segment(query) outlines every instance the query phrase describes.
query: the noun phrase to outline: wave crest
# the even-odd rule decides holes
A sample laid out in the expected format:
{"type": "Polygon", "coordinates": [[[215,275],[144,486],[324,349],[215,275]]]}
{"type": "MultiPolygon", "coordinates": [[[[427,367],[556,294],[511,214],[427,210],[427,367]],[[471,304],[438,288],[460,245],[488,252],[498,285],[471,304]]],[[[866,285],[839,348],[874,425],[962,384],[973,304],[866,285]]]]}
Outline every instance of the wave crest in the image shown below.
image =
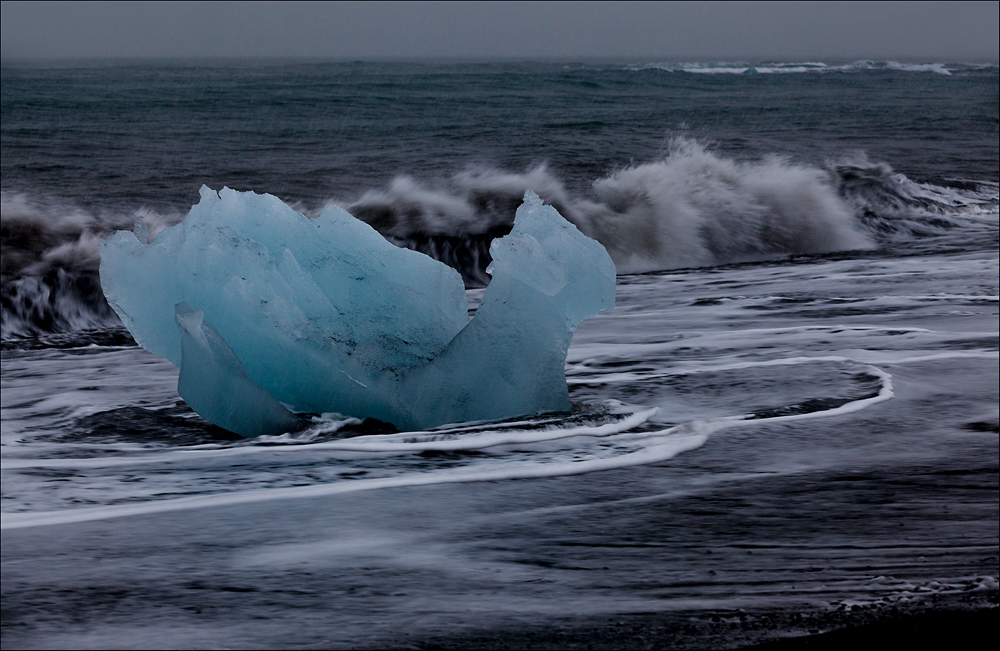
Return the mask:
{"type": "MultiPolygon", "coordinates": [[[[393,243],[428,254],[460,271],[469,287],[488,285],[491,241],[508,233],[525,190],[532,189],[584,232],[606,246],[621,274],[761,260],[786,256],[859,249],[938,234],[976,221],[995,223],[999,186],[993,182],[952,179],[923,184],[859,155],[814,167],[776,156],[742,161],[724,156],[693,140],[677,137],[659,160],[624,167],[574,192],[543,163],[518,173],[495,169],[465,169],[435,186],[401,174],[383,188],[366,189],[356,199],[334,201],[377,229],[393,243]]],[[[65,204],[38,202],[27,194],[2,193],[2,283],[0,297],[3,339],[119,325],[100,291],[98,241],[141,220],[151,241],[162,229],[183,219],[181,211],[163,214],[144,209],[96,214],[65,204]]]]}
{"type": "Polygon", "coordinates": [[[58,203],[36,202],[23,193],[4,193],[0,199],[0,258],[3,262],[0,289],[0,336],[4,339],[56,332],[68,332],[119,325],[119,320],[105,300],[99,281],[100,241],[115,230],[130,227],[138,219],[144,219],[152,238],[165,227],[180,220],[181,215],[161,215],[141,208],[130,215],[94,215],[79,208],[58,203]]]}
{"type": "Polygon", "coordinates": [[[875,243],[860,229],[851,209],[839,196],[827,173],[773,156],[757,162],[739,162],[716,155],[695,141],[675,140],[664,160],[628,168],[593,183],[593,191],[601,201],[586,203],[580,207],[587,220],[585,228],[608,247],[621,271],[630,272],[739,262],[787,255],[873,248],[875,243]]]}
{"type": "MultiPolygon", "coordinates": [[[[526,189],[532,189],[580,229],[606,246],[622,273],[749,261],[785,255],[869,248],[874,246],[825,170],[799,165],[774,156],[757,162],[740,162],[717,155],[695,140],[674,139],[664,159],[623,169],[591,183],[590,196],[575,196],[542,164],[521,174],[490,170],[467,170],[454,176],[445,187],[429,188],[408,177],[396,177],[385,191],[368,191],[359,199],[347,204],[347,209],[400,245],[420,250],[452,264],[442,251],[453,237],[467,244],[469,261],[488,262],[488,241],[509,231],[516,208],[526,189]]],[[[472,284],[487,280],[481,269],[455,264],[472,284]]]]}

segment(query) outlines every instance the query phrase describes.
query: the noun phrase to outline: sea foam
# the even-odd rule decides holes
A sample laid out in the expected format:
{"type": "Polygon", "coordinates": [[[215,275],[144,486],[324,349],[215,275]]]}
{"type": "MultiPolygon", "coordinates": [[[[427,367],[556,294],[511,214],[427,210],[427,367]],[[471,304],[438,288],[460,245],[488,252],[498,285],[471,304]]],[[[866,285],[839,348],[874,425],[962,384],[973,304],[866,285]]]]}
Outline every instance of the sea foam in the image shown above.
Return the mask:
{"type": "MultiPolygon", "coordinates": [[[[772,155],[756,159],[734,159],[692,139],[676,138],[661,158],[618,169],[579,188],[566,183],[544,163],[519,172],[492,168],[466,168],[435,184],[403,174],[381,188],[360,189],[358,195],[335,200],[394,244],[426,254],[458,270],[468,288],[488,285],[491,241],[510,232],[515,211],[529,187],[588,236],[602,242],[622,273],[725,264],[870,247],[963,230],[997,218],[997,183],[988,181],[955,180],[942,185],[916,181],[859,153],[815,166],[772,155]]],[[[5,191],[2,195],[2,280],[0,294],[2,339],[118,326],[118,319],[104,299],[98,276],[100,242],[118,229],[129,228],[138,218],[147,228],[146,242],[184,218],[183,212],[148,209],[93,212],[41,196],[5,191]]],[[[306,216],[318,216],[323,207],[298,207],[306,216]]]]}
{"type": "Polygon", "coordinates": [[[397,177],[385,191],[369,191],[347,207],[398,244],[418,249],[425,247],[428,233],[462,233],[468,238],[500,236],[525,189],[531,188],[589,236],[603,243],[623,273],[752,261],[789,255],[873,248],[874,242],[850,206],[838,193],[837,177],[828,170],[799,164],[774,156],[755,161],[738,161],[713,152],[695,140],[675,138],[665,156],[656,161],[628,167],[592,182],[589,194],[573,194],[544,164],[520,174],[490,170],[468,171],[453,176],[449,188],[429,188],[408,177],[397,177]]]}

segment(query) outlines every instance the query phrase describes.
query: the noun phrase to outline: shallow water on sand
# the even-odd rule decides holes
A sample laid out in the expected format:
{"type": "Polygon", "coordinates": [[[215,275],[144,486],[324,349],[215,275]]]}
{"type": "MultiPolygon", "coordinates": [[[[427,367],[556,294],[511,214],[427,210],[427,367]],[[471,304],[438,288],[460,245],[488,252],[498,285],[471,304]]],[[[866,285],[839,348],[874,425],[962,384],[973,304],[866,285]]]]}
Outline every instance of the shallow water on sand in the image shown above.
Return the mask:
{"type": "Polygon", "coordinates": [[[5,646],[376,646],[481,631],[649,613],[831,609],[877,603],[907,604],[950,595],[985,604],[998,588],[998,257],[995,250],[950,251],[888,256],[875,253],[619,277],[617,310],[582,324],[566,362],[574,413],[398,433],[326,414],[304,433],[253,441],[236,440],[193,415],[175,395],[176,370],[164,361],[130,345],[4,350],[3,355],[3,589],[5,646]]]}

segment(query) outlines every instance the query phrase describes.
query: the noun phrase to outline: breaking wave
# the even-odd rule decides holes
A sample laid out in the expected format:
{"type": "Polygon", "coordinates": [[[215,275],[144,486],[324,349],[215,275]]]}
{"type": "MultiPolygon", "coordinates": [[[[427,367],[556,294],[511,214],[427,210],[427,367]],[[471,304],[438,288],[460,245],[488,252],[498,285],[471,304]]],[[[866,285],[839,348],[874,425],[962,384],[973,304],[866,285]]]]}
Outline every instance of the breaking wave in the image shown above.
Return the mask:
{"type": "Polygon", "coordinates": [[[69,332],[120,325],[120,321],[108,304],[101,289],[98,273],[100,259],[99,246],[101,240],[118,229],[131,228],[136,218],[143,218],[152,238],[165,227],[182,220],[183,214],[163,216],[141,209],[130,215],[93,215],[77,207],[34,201],[24,195],[3,193],[0,203],[0,267],[3,273],[0,288],[0,335],[4,340],[43,333],[69,332]]]}
{"type": "Polygon", "coordinates": [[[525,189],[532,189],[584,232],[608,247],[620,274],[771,259],[784,256],[873,248],[887,238],[932,235],[963,215],[997,212],[998,187],[996,183],[954,180],[945,185],[915,182],[883,163],[872,163],[861,155],[814,168],[774,156],[754,161],[738,161],[721,155],[690,139],[675,139],[663,159],[622,169],[591,183],[587,193],[574,193],[543,164],[518,174],[493,169],[464,171],[435,188],[407,176],[398,176],[384,189],[366,191],[359,199],[339,203],[399,245],[421,251],[460,269],[469,285],[487,284],[488,247],[493,238],[507,233],[525,189]]]}
{"type": "MultiPolygon", "coordinates": [[[[461,271],[468,287],[488,284],[489,244],[507,233],[526,189],[532,189],[584,232],[606,245],[621,274],[772,259],[786,256],[872,248],[889,241],[939,234],[978,214],[997,214],[998,184],[964,179],[922,184],[862,156],[813,167],[775,156],[749,161],[730,159],[694,140],[676,139],[661,159],[620,169],[589,184],[585,191],[574,191],[543,164],[519,173],[487,168],[462,171],[435,186],[407,176],[398,176],[385,187],[365,190],[353,198],[332,200],[371,225],[397,245],[421,251],[461,271]]],[[[184,211],[164,214],[145,209],[97,214],[78,208],[5,191],[2,197],[2,271],[0,331],[4,340],[55,332],[69,332],[120,325],[105,300],[98,281],[99,241],[118,229],[129,228],[141,218],[152,240],[160,230],[183,219],[184,211]]],[[[318,214],[322,205],[303,211],[318,214]]]]}

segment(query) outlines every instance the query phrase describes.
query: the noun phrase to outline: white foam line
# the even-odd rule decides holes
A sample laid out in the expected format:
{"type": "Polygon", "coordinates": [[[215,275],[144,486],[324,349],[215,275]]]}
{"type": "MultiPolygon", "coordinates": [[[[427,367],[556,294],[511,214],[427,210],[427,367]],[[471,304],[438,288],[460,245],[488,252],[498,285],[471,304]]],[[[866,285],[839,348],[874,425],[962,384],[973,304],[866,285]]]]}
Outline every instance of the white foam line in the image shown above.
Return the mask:
{"type": "Polygon", "coordinates": [[[805,357],[783,358],[771,360],[738,362],[729,364],[707,366],[700,368],[677,369],[668,371],[652,372],[644,374],[638,373],[622,373],[606,374],[598,378],[567,379],[567,384],[604,384],[628,381],[640,381],[665,377],[679,376],[711,372],[725,371],[764,366],[773,366],[796,365],[817,362],[857,362],[857,360],[841,356],[822,356],[818,357],[805,357]]]}
{"type": "Polygon", "coordinates": [[[1000,353],[993,351],[976,351],[946,352],[900,358],[883,356],[874,351],[863,351],[858,357],[830,356],[785,358],[772,360],[740,362],[731,364],[682,369],[644,373],[610,373],[597,377],[567,378],[567,383],[574,385],[591,385],[624,382],[637,382],[660,378],[733,370],[762,366],[794,365],[813,362],[848,362],[866,364],[891,364],[955,358],[981,358],[988,359],[997,358],[1000,353]],[[871,352],[870,356],[862,353],[871,352]]]}
{"type": "MultiPolygon", "coordinates": [[[[866,364],[872,372],[881,377],[883,386],[877,396],[851,402],[832,409],[804,414],[754,419],[743,416],[728,417],[709,421],[696,421],[656,432],[638,433],[635,438],[669,437],[669,441],[616,457],[579,462],[543,464],[526,463],[491,472],[478,472],[469,469],[403,477],[347,481],[329,484],[273,489],[266,489],[183,498],[137,504],[108,506],[35,513],[10,513],[0,515],[0,530],[57,525],[202,508],[229,506],[275,500],[320,497],[351,492],[389,488],[438,484],[511,480],[576,475],[661,462],[702,446],[712,433],[729,427],[791,421],[833,416],[856,412],[893,397],[892,375],[866,364]],[[677,431],[693,432],[685,436],[676,436],[677,431]]],[[[758,363],[774,365],[847,358],[828,357],[824,358],[796,358],[758,363]]],[[[644,416],[641,422],[655,414],[655,409],[637,413],[614,426],[644,416]]],[[[970,355],[944,354],[912,358],[907,361],[970,355]]],[[[596,431],[609,426],[573,429],[596,431]]]]}
{"type": "Polygon", "coordinates": [[[890,374],[869,364],[868,369],[877,375],[882,379],[882,386],[878,395],[863,399],[850,402],[835,408],[827,410],[793,415],[754,419],[746,422],[753,423],[766,423],[783,422],[808,419],[812,418],[833,416],[856,412],[864,409],[874,404],[886,401],[894,397],[892,378],[890,374]]]}
{"type": "Polygon", "coordinates": [[[270,452],[295,452],[325,450],[360,452],[402,452],[475,450],[503,445],[533,443],[580,436],[607,436],[634,428],[650,419],[659,410],[654,408],[635,413],[622,420],[598,426],[546,429],[510,432],[487,432],[455,439],[439,440],[448,433],[438,432],[415,432],[357,437],[347,440],[288,446],[251,446],[216,450],[180,451],[134,458],[111,458],[30,460],[3,460],[0,465],[5,470],[28,468],[98,468],[147,464],[179,462],[203,458],[215,459],[239,455],[270,452]],[[410,440],[421,436],[437,437],[437,440],[410,440]]]}
{"type": "MultiPolygon", "coordinates": [[[[867,368],[882,380],[882,387],[877,395],[849,402],[834,408],[801,414],[760,418],[750,415],[724,417],[708,421],[695,421],[702,427],[707,426],[711,428],[710,434],[729,427],[776,423],[836,416],[860,411],[872,405],[892,399],[895,395],[891,374],[866,364],[867,368]]],[[[636,433],[631,436],[635,439],[659,435],[659,431],[650,433],[636,433]]],[[[694,423],[690,423],[677,426],[670,431],[682,430],[694,423]]]]}
{"type": "MultiPolygon", "coordinates": [[[[659,409],[655,408],[636,413],[623,420],[598,426],[539,430],[492,432],[444,440],[410,440],[418,437],[411,434],[380,435],[389,442],[378,442],[374,436],[321,444],[327,449],[361,452],[385,452],[433,450],[438,451],[474,450],[510,444],[533,443],[580,436],[606,436],[619,433],[640,425],[657,413],[659,409]],[[404,442],[396,443],[391,440],[401,438],[404,442]]],[[[441,434],[431,434],[430,436],[445,436],[441,434]]]]}
{"type": "MultiPolygon", "coordinates": [[[[831,409],[801,414],[763,418],[755,418],[750,415],[725,417],[711,421],[700,421],[701,426],[711,426],[711,433],[722,429],[739,425],[751,425],[793,421],[834,416],[857,412],[875,404],[889,400],[895,396],[891,374],[864,361],[837,356],[808,358],[804,357],[735,364],[722,368],[734,368],[748,366],[779,365],[787,365],[820,361],[852,361],[863,364],[882,380],[882,387],[876,396],[849,402],[831,409]]],[[[1000,359],[1000,351],[994,352],[949,352],[894,359],[885,359],[874,363],[897,364],[959,358],[1000,359]]],[[[664,432],[634,433],[630,438],[636,439],[662,435],[664,432]]],[[[675,432],[693,424],[678,425],[668,431],[675,432]]]]}
{"type": "MultiPolygon", "coordinates": [[[[910,300],[922,301],[939,300],[969,300],[995,302],[1000,301],[1000,296],[996,295],[941,294],[923,295],[908,295],[895,294],[888,295],[861,297],[849,297],[827,296],[812,302],[808,307],[828,305],[832,301],[838,301],[842,304],[854,304],[862,302],[872,302],[879,301],[893,303],[910,300]]],[[[790,297],[780,295],[755,298],[755,300],[768,301],[785,300],[790,297]]]]}
{"type": "Polygon", "coordinates": [[[723,337],[730,339],[736,336],[754,336],[771,333],[776,334],[789,332],[826,331],[883,331],[890,332],[939,333],[929,329],[913,327],[894,327],[847,325],[833,325],[829,326],[803,326],[772,328],[746,329],[713,333],[702,333],[665,342],[628,344],[609,343],[587,344],[571,347],[567,361],[579,362],[594,357],[609,355],[621,356],[620,353],[610,351],[620,351],[652,353],[679,347],[689,347],[697,340],[711,340],[723,337]]]}
{"type": "Polygon", "coordinates": [[[174,499],[140,504],[119,505],[33,513],[12,513],[0,515],[0,529],[4,530],[75,523],[203,508],[229,506],[285,499],[314,498],[359,491],[449,483],[461,483],[539,478],[576,475],[666,461],[678,454],[698,448],[707,441],[707,433],[676,438],[667,442],[617,457],[578,462],[543,464],[524,464],[495,471],[476,473],[466,470],[380,479],[357,480],[318,485],[273,489],[267,489],[174,499]]]}
{"type": "Polygon", "coordinates": [[[906,298],[918,300],[947,300],[952,299],[988,301],[993,302],[1000,302],[1000,295],[974,295],[952,294],[935,294],[937,295],[915,296],[902,296],[899,298],[906,298]]]}
{"type": "Polygon", "coordinates": [[[955,352],[945,352],[899,358],[889,357],[878,357],[874,355],[870,358],[859,360],[867,363],[878,364],[899,364],[916,362],[933,361],[945,359],[960,358],[1000,359],[1000,351],[957,351],[955,352]]]}
{"type": "Polygon", "coordinates": [[[497,423],[494,421],[484,420],[470,421],[448,424],[428,429],[423,431],[431,433],[444,432],[452,433],[456,432],[475,431],[484,431],[488,429],[511,428],[526,425],[535,425],[553,422],[558,422],[563,417],[552,417],[545,419],[527,419],[515,421],[505,421],[501,423],[497,423]]]}
{"type": "Polygon", "coordinates": [[[221,458],[246,454],[255,452],[308,447],[309,446],[289,446],[247,447],[206,450],[181,451],[141,456],[134,458],[123,457],[105,458],[87,458],[39,459],[35,460],[25,459],[8,459],[0,460],[0,469],[7,470],[30,468],[97,468],[178,462],[208,457],[221,458]]]}

